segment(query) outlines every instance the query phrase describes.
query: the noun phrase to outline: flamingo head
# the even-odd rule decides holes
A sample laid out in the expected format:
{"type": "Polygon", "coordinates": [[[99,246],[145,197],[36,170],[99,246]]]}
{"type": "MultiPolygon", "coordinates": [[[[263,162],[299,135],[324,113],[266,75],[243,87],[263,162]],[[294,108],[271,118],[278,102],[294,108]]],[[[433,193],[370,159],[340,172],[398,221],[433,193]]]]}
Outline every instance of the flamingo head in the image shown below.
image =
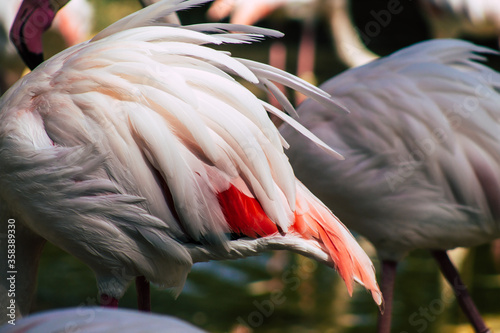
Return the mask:
{"type": "Polygon", "coordinates": [[[51,25],[57,11],[65,5],[70,0],[24,0],[21,5],[11,28],[10,34],[10,38],[23,60],[30,69],[33,69],[43,62],[43,56],[42,35],[51,25]]]}

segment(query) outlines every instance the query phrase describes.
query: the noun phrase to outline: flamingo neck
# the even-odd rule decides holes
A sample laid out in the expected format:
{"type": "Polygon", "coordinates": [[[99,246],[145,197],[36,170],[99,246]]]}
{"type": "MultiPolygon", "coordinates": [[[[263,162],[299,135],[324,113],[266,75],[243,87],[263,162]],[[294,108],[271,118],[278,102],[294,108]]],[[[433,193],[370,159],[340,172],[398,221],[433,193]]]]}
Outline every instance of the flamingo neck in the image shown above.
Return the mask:
{"type": "Polygon", "coordinates": [[[333,39],[339,57],[342,62],[351,68],[361,66],[378,58],[378,56],[367,49],[355,27],[355,25],[352,19],[348,2],[345,0],[335,0],[331,2],[330,11],[330,25],[333,39]]]}

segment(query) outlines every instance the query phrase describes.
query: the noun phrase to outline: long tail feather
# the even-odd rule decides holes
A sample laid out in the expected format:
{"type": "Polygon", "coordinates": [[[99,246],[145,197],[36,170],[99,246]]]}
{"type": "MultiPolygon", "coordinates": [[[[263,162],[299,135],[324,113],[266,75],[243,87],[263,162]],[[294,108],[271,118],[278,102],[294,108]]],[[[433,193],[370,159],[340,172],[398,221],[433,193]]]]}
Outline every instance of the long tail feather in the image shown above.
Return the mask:
{"type": "Polygon", "coordinates": [[[383,301],[382,294],[376,281],[375,271],[370,259],[356,241],[348,230],[333,213],[316,198],[304,185],[297,181],[297,198],[295,215],[296,219],[290,230],[298,233],[307,239],[314,239],[324,246],[324,250],[330,255],[333,265],[345,282],[349,293],[352,294],[353,288],[353,281],[358,282],[370,291],[375,302],[383,309],[383,301]]]}

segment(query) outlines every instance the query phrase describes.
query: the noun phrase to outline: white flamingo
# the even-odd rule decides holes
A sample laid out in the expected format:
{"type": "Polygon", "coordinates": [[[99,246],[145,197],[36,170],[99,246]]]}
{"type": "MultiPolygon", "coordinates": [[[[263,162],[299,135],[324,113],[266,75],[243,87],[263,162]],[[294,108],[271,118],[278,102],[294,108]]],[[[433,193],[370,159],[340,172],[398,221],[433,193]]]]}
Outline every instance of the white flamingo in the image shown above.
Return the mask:
{"type": "MultiPolygon", "coordinates": [[[[256,97],[233,78],[239,77],[276,93],[277,99],[292,113],[294,108],[277,91],[272,82],[276,81],[298,90],[337,110],[345,110],[332,102],[324,92],[291,75],[263,64],[232,57],[226,53],[208,48],[203,44],[249,43],[267,36],[281,36],[277,32],[260,28],[219,24],[201,24],[186,26],[160,23],[163,17],[203,3],[207,0],[168,0],[152,5],[113,24],[89,41],[66,50],[40,65],[11,88],[0,100],[0,206],[2,233],[14,223],[16,232],[16,268],[20,272],[16,282],[16,304],[21,313],[27,313],[32,299],[40,251],[47,240],[79,258],[95,272],[102,303],[115,306],[131,281],[137,276],[163,287],[171,287],[180,292],[191,266],[196,262],[243,257],[274,249],[289,249],[337,268],[351,293],[353,280],[360,282],[371,291],[378,305],[382,302],[371,262],[343,225],[295,177],[282,148],[286,145],[267,115],[267,111],[279,116],[334,155],[339,156],[290,118],[256,97]],[[232,28],[240,32],[231,35],[232,28]]],[[[22,6],[28,19],[51,7],[46,2],[26,0],[22,6]]],[[[1,307],[9,303],[9,281],[2,279],[1,307]]],[[[32,39],[23,43],[21,52],[42,51],[29,44],[38,42],[32,39]]],[[[14,22],[18,36],[26,36],[22,29],[30,24],[14,22]]],[[[1,255],[6,258],[7,246],[1,245],[1,255]]],[[[2,272],[11,271],[2,260],[2,272]]]]}
{"type": "Polygon", "coordinates": [[[160,332],[167,333],[203,333],[204,331],[186,322],[174,317],[135,311],[128,309],[112,309],[100,307],[80,307],[76,308],[61,309],[42,312],[25,317],[17,321],[15,325],[6,324],[0,328],[0,332],[7,333],[71,332],[115,333],[156,333],[160,332]]]}
{"type": "Polygon", "coordinates": [[[409,251],[416,249],[430,249],[444,274],[458,293],[458,300],[477,332],[488,331],[445,251],[457,247],[468,247],[492,241],[500,237],[500,95],[500,74],[476,61],[484,58],[476,53],[492,53],[493,51],[459,40],[436,40],[415,45],[361,67],[349,70],[326,82],[321,87],[353,112],[347,116],[336,115],[328,109],[310,100],[303,103],[298,110],[301,121],[307,128],[330,145],[339,149],[346,161],[337,161],[322,153],[306,141],[302,141],[286,126],[280,131],[291,146],[287,153],[298,178],[350,227],[368,238],[374,245],[382,262],[381,288],[386,302],[386,310],[379,323],[379,332],[389,332],[392,294],[396,265],[409,251]]]}

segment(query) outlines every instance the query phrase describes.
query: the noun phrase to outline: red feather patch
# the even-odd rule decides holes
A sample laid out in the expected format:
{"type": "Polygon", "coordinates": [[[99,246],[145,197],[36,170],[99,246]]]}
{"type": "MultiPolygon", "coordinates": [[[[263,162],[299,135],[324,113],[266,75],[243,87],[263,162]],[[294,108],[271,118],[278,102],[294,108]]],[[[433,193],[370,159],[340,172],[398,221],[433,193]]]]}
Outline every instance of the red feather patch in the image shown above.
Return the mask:
{"type": "Polygon", "coordinates": [[[260,204],[257,200],[246,195],[239,191],[232,183],[227,190],[218,193],[218,200],[220,204],[226,220],[233,232],[254,238],[264,237],[278,232],[278,229],[275,223],[268,218],[260,204]]]}

